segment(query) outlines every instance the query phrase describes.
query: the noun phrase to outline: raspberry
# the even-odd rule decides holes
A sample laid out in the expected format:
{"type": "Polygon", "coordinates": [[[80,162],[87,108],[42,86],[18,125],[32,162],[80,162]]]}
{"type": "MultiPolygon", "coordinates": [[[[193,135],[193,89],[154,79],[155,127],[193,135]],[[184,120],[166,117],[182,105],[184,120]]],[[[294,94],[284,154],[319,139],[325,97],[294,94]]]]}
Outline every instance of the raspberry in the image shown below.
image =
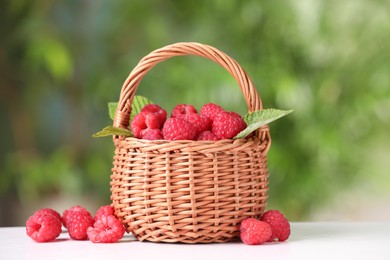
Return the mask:
{"type": "Polygon", "coordinates": [[[200,114],[206,116],[213,122],[216,115],[224,111],[224,109],[218,105],[217,105],[213,103],[209,103],[204,105],[203,106],[200,111],[200,114]]]}
{"type": "Polygon", "coordinates": [[[76,212],[84,212],[86,214],[90,213],[86,210],[86,209],[82,207],[77,205],[72,207],[68,210],[66,210],[63,212],[62,219],[63,224],[66,229],[67,227],[68,220],[69,218],[71,213],[76,212]]]}
{"type": "Polygon", "coordinates": [[[276,239],[279,241],[284,241],[288,239],[290,235],[291,232],[289,223],[282,213],[277,210],[269,210],[262,215],[261,220],[262,221],[266,222],[271,226],[272,230],[272,237],[268,240],[271,241],[275,241],[276,239]]]}
{"type": "Polygon", "coordinates": [[[102,216],[114,215],[114,208],[110,205],[103,205],[105,206],[101,206],[97,211],[94,217],[94,221],[95,221],[101,217],[102,216]]]}
{"type": "Polygon", "coordinates": [[[179,118],[169,118],[165,123],[162,130],[164,139],[169,140],[194,140],[196,136],[197,132],[196,128],[194,125],[187,121],[183,119],[179,118]]]}
{"type": "Polygon", "coordinates": [[[187,114],[191,114],[195,113],[196,115],[197,111],[196,108],[194,106],[187,104],[180,104],[176,106],[175,107],[172,111],[171,116],[171,118],[179,118],[184,115],[187,114]]]}
{"type": "Polygon", "coordinates": [[[36,213],[27,219],[26,224],[26,231],[27,235],[37,242],[46,242],[54,240],[60,235],[61,231],[61,221],[54,215],[41,212],[42,213],[36,213]]]}
{"type": "Polygon", "coordinates": [[[147,128],[143,130],[142,130],[140,134],[140,135],[142,139],[151,140],[160,140],[164,139],[163,136],[162,131],[159,129],[153,129],[147,128]]]}
{"type": "MultiPolygon", "coordinates": [[[[90,213],[85,209],[79,206],[75,206],[70,209],[66,214],[65,218],[68,231],[71,238],[77,240],[83,240],[87,239],[87,228],[93,225],[93,219],[90,213]]],[[[65,216],[65,211],[64,214],[65,216]]]]}
{"type": "Polygon", "coordinates": [[[251,245],[258,245],[268,241],[271,237],[272,235],[272,231],[271,227],[268,223],[252,218],[248,218],[244,220],[243,220],[240,225],[240,237],[242,241],[246,244],[251,245]]]}
{"type": "Polygon", "coordinates": [[[142,114],[143,113],[151,113],[155,115],[159,121],[159,124],[161,126],[156,128],[160,128],[164,123],[166,119],[167,115],[167,114],[166,110],[165,110],[158,105],[156,104],[149,104],[145,106],[141,109],[142,114]]]}
{"type": "Polygon", "coordinates": [[[34,213],[34,215],[37,214],[49,214],[54,216],[55,217],[62,223],[62,218],[60,214],[56,211],[50,208],[43,208],[39,210],[34,213]]]}
{"type": "Polygon", "coordinates": [[[160,122],[160,119],[159,119],[157,114],[153,113],[151,113],[141,112],[134,117],[131,123],[131,129],[133,133],[136,138],[142,138],[142,131],[146,129],[160,129],[162,125],[160,122]]]}
{"type": "Polygon", "coordinates": [[[203,132],[202,132],[198,135],[197,140],[201,141],[204,140],[210,140],[215,141],[219,139],[210,131],[205,131],[203,132]]]}
{"type": "Polygon", "coordinates": [[[95,243],[112,243],[116,242],[123,237],[125,230],[122,224],[119,219],[118,219],[113,215],[101,215],[95,222],[93,226],[88,228],[87,232],[89,240],[95,243]]]}
{"type": "Polygon", "coordinates": [[[238,114],[234,112],[222,112],[218,114],[215,116],[212,126],[212,132],[220,139],[230,139],[237,135],[240,132],[246,128],[246,124],[239,114],[238,114]]]}
{"type": "Polygon", "coordinates": [[[211,121],[208,117],[194,113],[188,113],[190,114],[185,114],[182,118],[194,125],[197,129],[198,133],[209,130],[211,130],[211,121]]]}

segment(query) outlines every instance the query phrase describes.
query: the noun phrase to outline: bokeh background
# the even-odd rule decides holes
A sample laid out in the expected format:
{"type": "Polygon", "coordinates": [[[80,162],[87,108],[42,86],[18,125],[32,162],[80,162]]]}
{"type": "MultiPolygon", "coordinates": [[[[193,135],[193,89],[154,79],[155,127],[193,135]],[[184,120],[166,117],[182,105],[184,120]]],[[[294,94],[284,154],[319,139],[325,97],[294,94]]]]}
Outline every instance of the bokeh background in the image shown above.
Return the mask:
{"type": "MultiPolygon", "coordinates": [[[[121,86],[130,71],[143,56],[155,49],[178,41],[194,41],[212,45],[236,59],[252,78],[267,108],[294,109],[294,113],[271,124],[272,145],[269,154],[270,187],[268,208],[279,208],[291,221],[362,220],[390,220],[390,153],[389,149],[390,101],[390,2],[386,0],[362,1],[358,0],[242,1],[209,0],[187,1],[141,1],[69,0],[65,1],[35,0],[0,0],[0,226],[24,225],[24,221],[36,210],[43,207],[52,207],[60,212],[74,205],[83,205],[93,212],[98,206],[109,203],[109,181],[114,147],[111,138],[93,139],[91,135],[111,123],[107,113],[107,102],[118,101],[121,86]]],[[[198,109],[203,103],[214,102],[245,115],[245,103],[236,83],[228,73],[212,62],[200,57],[176,57],[158,65],[144,78],[137,93],[148,97],[170,111],[177,103],[193,103],[198,109]]]]}

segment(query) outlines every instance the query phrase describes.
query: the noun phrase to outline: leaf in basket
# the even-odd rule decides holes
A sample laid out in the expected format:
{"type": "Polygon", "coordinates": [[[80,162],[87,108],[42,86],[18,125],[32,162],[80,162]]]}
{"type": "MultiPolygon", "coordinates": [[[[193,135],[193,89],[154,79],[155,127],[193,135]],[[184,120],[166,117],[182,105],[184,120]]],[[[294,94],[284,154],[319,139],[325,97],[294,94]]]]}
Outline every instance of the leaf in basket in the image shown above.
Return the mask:
{"type": "Polygon", "coordinates": [[[112,126],[107,126],[102,130],[92,135],[92,137],[102,137],[115,135],[128,136],[132,136],[132,132],[129,130],[112,126]]]}
{"type": "Polygon", "coordinates": [[[118,104],[117,102],[109,102],[108,105],[108,109],[109,115],[112,120],[114,120],[115,115],[118,104]]]}
{"type": "MultiPolygon", "coordinates": [[[[139,95],[135,95],[132,104],[132,108],[130,116],[130,123],[134,116],[140,112],[145,105],[149,104],[153,104],[153,102],[147,98],[139,95]]],[[[114,120],[115,115],[117,107],[118,107],[118,102],[109,102],[108,105],[108,109],[109,115],[112,120],[114,120]]]]}
{"type": "Polygon", "coordinates": [[[243,117],[243,118],[247,125],[246,129],[237,134],[234,138],[235,139],[245,138],[245,137],[262,126],[270,123],[294,111],[292,110],[291,110],[269,109],[265,109],[261,110],[258,110],[254,112],[250,113],[249,113],[243,117]]]}
{"type": "Polygon", "coordinates": [[[132,108],[130,116],[130,123],[136,114],[137,115],[142,109],[142,108],[148,104],[153,104],[153,102],[147,98],[139,95],[135,95],[132,104],[132,108]]]}

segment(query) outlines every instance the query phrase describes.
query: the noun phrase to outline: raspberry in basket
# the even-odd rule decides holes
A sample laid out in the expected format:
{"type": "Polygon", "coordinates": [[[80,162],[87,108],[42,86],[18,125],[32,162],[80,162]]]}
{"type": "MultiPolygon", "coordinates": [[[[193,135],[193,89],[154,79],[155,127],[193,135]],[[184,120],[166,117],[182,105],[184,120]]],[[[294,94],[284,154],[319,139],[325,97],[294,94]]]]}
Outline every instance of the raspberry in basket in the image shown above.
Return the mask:
{"type": "Polygon", "coordinates": [[[246,128],[246,124],[239,114],[238,114],[234,112],[222,112],[218,114],[215,116],[212,126],[212,132],[216,135],[218,139],[230,139],[237,135],[239,133],[246,128]]]}
{"type": "Polygon", "coordinates": [[[290,230],[290,225],[288,221],[280,211],[276,210],[269,210],[262,215],[261,220],[262,221],[269,223],[272,229],[272,236],[269,241],[275,241],[276,239],[279,241],[284,241],[288,239],[290,235],[291,231],[290,230]]]}
{"type": "Polygon", "coordinates": [[[179,118],[184,115],[186,114],[190,114],[195,113],[196,115],[197,111],[196,109],[193,105],[187,104],[180,104],[176,106],[175,106],[171,114],[171,118],[179,118]]]}
{"type": "Polygon", "coordinates": [[[182,118],[194,125],[197,129],[198,133],[200,133],[204,131],[211,130],[211,121],[208,117],[194,113],[188,113],[190,114],[185,114],[182,118]]]}
{"type": "Polygon", "coordinates": [[[266,242],[270,239],[272,235],[272,231],[271,227],[268,223],[252,218],[247,218],[242,221],[240,225],[240,237],[242,241],[246,244],[251,245],[257,245],[262,244],[266,242]]]}
{"type": "Polygon", "coordinates": [[[201,109],[200,110],[200,114],[206,116],[213,122],[217,114],[224,111],[224,109],[218,105],[213,103],[210,103],[203,105],[201,109]]]}
{"type": "Polygon", "coordinates": [[[205,140],[212,141],[216,141],[219,139],[211,132],[213,131],[206,131],[202,132],[198,135],[197,140],[202,141],[207,141],[205,140]]]}
{"type": "Polygon", "coordinates": [[[156,113],[153,113],[141,112],[135,116],[134,117],[131,123],[131,129],[133,133],[136,138],[142,138],[142,131],[146,129],[160,129],[162,125],[160,121],[160,119],[156,113]]]}
{"type": "Polygon", "coordinates": [[[95,222],[93,226],[88,228],[87,232],[89,240],[95,243],[112,243],[116,242],[123,237],[125,230],[120,220],[113,215],[101,215],[95,222]]]}
{"type": "Polygon", "coordinates": [[[143,130],[142,130],[140,134],[140,136],[142,139],[151,140],[160,140],[164,139],[163,136],[162,131],[159,129],[153,129],[147,128],[143,130]]]}
{"type": "Polygon", "coordinates": [[[55,215],[42,212],[38,212],[27,219],[26,223],[26,232],[29,237],[38,242],[46,242],[54,240],[60,235],[61,231],[61,227],[62,225],[60,220],[55,215]]]}
{"type": "MultiPolygon", "coordinates": [[[[165,110],[158,105],[156,104],[148,104],[142,108],[141,111],[143,113],[149,113],[154,114],[157,118],[159,122],[159,127],[155,127],[155,128],[159,128],[163,125],[166,120],[167,116],[167,114],[166,110],[165,110]]],[[[153,128],[151,127],[150,127],[148,128],[153,128]]]]}
{"type": "Polygon", "coordinates": [[[165,123],[162,130],[164,139],[169,140],[194,140],[197,134],[197,130],[195,126],[189,122],[181,118],[169,118],[165,123]]]}

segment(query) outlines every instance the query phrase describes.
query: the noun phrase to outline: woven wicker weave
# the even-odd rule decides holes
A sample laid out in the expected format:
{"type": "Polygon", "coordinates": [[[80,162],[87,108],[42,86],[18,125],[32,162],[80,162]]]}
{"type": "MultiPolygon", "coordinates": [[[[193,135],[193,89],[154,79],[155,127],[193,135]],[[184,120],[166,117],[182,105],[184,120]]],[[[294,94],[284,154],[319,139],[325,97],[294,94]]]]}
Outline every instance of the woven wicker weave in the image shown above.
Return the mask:
{"type": "MultiPolygon", "coordinates": [[[[271,140],[268,127],[266,126],[257,131],[253,137],[245,139],[212,141],[174,141],[162,140],[152,141],[120,136],[114,137],[115,153],[111,178],[111,197],[115,212],[125,226],[126,230],[142,241],[197,243],[226,242],[238,236],[239,222],[248,217],[259,218],[264,211],[266,205],[268,185],[267,154],[271,140]]],[[[243,93],[249,112],[263,108],[261,100],[250,78],[237,62],[222,52],[210,46],[197,43],[182,42],[167,46],[152,52],[143,58],[128,76],[122,88],[114,122],[115,127],[128,128],[132,101],[140,81],[150,69],[158,63],[175,56],[194,55],[207,58],[224,67],[237,81],[243,93]]]]}

